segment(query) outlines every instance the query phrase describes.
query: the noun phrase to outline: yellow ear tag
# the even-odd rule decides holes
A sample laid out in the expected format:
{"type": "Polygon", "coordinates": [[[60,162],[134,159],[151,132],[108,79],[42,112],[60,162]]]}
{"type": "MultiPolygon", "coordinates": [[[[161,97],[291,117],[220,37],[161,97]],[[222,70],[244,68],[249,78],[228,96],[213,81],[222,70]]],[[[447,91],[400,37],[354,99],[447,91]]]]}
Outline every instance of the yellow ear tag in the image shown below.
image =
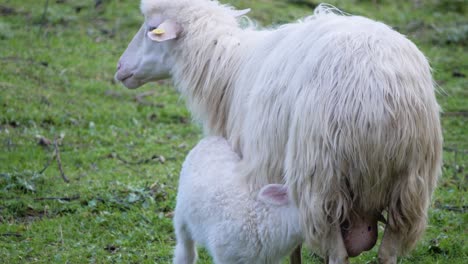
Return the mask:
{"type": "Polygon", "coordinates": [[[164,29],[158,28],[156,29],[155,29],[152,31],[151,32],[156,35],[162,35],[166,33],[164,29]]]}

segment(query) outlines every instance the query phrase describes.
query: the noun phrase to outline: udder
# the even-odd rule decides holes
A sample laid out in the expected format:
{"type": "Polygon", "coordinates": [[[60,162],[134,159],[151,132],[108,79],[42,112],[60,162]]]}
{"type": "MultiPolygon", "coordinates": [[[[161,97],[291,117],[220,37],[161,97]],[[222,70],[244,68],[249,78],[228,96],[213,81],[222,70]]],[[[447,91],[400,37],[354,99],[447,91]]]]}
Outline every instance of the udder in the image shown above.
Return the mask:
{"type": "Polygon", "coordinates": [[[341,229],[342,235],[348,254],[348,256],[353,257],[357,256],[363,252],[372,249],[376,243],[378,235],[377,223],[378,219],[378,214],[366,214],[360,215],[352,213],[351,217],[346,221],[342,224],[341,229]]]}

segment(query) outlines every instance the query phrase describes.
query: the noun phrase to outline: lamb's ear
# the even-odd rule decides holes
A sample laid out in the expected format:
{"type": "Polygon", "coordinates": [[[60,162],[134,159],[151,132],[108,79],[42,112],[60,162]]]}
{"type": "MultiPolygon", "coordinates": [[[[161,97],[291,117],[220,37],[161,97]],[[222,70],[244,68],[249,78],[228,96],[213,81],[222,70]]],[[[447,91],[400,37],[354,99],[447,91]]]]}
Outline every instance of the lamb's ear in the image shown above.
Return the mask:
{"type": "Polygon", "coordinates": [[[169,19],[163,22],[155,29],[149,32],[148,33],[148,37],[152,40],[157,42],[161,42],[173,39],[176,39],[179,35],[182,29],[180,25],[174,21],[169,19]]]}
{"type": "Polygon", "coordinates": [[[264,186],[260,191],[258,195],[258,199],[263,201],[266,203],[279,206],[288,204],[290,201],[288,194],[288,192],[286,186],[281,184],[271,184],[264,186]]]}
{"type": "Polygon", "coordinates": [[[231,15],[235,17],[235,18],[240,17],[244,15],[245,15],[251,11],[251,10],[249,7],[248,9],[240,10],[230,10],[231,15]]]}

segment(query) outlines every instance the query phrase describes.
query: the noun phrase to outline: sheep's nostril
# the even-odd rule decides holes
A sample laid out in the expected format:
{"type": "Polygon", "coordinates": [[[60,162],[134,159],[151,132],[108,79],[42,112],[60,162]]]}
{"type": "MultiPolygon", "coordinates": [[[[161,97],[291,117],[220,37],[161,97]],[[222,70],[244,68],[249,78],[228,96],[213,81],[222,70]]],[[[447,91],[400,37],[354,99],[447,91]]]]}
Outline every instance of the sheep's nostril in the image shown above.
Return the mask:
{"type": "Polygon", "coordinates": [[[122,63],[119,61],[117,65],[117,70],[120,70],[122,66],[122,63]]]}

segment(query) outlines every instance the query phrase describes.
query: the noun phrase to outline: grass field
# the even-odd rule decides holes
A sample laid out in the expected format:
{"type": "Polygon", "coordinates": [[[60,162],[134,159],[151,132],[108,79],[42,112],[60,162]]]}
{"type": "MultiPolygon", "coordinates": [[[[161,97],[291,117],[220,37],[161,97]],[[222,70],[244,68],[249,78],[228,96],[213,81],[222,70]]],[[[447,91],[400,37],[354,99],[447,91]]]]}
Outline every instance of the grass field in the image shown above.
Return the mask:
{"type": "MultiPolygon", "coordinates": [[[[184,103],[167,81],[147,85],[139,90],[129,91],[112,81],[116,62],[142,21],[138,8],[139,0],[50,0],[44,13],[46,0],[0,0],[0,263],[167,263],[171,261],[174,238],[171,220],[180,166],[189,149],[201,138],[200,129],[192,123],[184,103]]],[[[409,257],[401,259],[401,263],[468,263],[468,184],[468,82],[468,23],[467,6],[463,0],[331,0],[327,1],[349,13],[367,16],[385,22],[408,36],[420,47],[430,60],[439,89],[438,99],[444,110],[442,117],[445,141],[444,168],[429,216],[430,225],[424,238],[409,257]]],[[[289,22],[311,13],[318,1],[231,0],[237,8],[253,8],[250,16],[263,25],[276,25],[289,22]]],[[[353,263],[376,263],[375,250],[352,260],[353,263]]],[[[305,263],[320,263],[320,259],[304,250],[305,263]]],[[[202,251],[200,263],[210,263],[208,255],[202,251]]]]}

